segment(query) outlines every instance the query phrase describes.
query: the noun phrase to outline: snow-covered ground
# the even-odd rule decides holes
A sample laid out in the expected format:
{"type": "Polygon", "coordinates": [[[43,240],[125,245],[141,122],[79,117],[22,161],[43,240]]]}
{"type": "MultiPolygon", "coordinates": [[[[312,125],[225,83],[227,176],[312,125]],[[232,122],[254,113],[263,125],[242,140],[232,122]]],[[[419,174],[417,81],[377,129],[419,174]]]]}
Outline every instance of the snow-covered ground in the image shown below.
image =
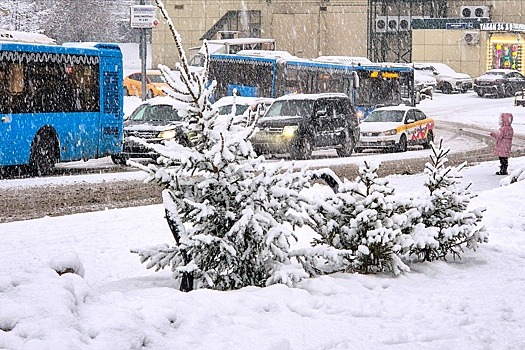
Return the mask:
{"type": "MultiPolygon", "coordinates": [[[[248,349],[288,350],[298,349],[525,349],[525,205],[525,180],[502,187],[494,173],[498,168],[496,160],[467,168],[463,172],[466,182],[471,182],[476,196],[470,207],[486,207],[483,222],[489,233],[489,243],[482,244],[477,252],[467,251],[458,262],[408,263],[412,271],[396,277],[388,275],[338,274],[302,281],[293,288],[277,285],[266,288],[250,288],[229,292],[204,290],[182,293],[177,290],[168,271],[155,272],[147,269],[130,250],[173,241],[163,216],[163,208],[159,205],[121,209],[0,224],[2,243],[0,264],[0,349],[248,349]],[[72,274],[59,275],[47,266],[58,256],[70,261],[76,253],[83,266],[84,277],[72,274]]],[[[525,135],[525,107],[513,107],[511,99],[481,99],[470,93],[463,95],[436,95],[434,100],[423,101],[420,108],[438,120],[454,121],[496,129],[500,111],[511,112],[515,115],[514,130],[525,135]]],[[[397,191],[405,193],[423,190],[421,175],[390,177],[397,191]]],[[[141,177],[139,172],[46,179],[46,182],[77,181],[106,181],[120,177],[141,177]]],[[[37,179],[1,180],[0,187],[38,185],[44,183],[37,179]]],[[[294,246],[307,246],[312,233],[303,229],[296,231],[301,239],[294,246]]],[[[510,170],[525,166],[525,158],[510,158],[510,170]]],[[[344,159],[353,162],[363,161],[362,155],[344,159]]],[[[413,151],[406,154],[427,156],[426,151],[413,151]]],[[[401,157],[403,154],[385,154],[378,157],[401,157]]]]}

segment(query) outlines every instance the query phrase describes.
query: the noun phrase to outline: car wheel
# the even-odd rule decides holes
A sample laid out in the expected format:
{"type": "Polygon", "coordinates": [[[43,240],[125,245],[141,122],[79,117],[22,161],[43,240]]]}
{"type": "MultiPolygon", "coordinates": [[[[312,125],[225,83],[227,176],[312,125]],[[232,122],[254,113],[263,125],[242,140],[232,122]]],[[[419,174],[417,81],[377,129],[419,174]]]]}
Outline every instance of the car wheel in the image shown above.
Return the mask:
{"type": "Polygon", "coordinates": [[[130,96],[129,91],[125,86],[124,89],[124,96],[130,96]]]}
{"type": "Polygon", "coordinates": [[[290,152],[290,155],[292,159],[310,159],[312,154],[313,148],[312,144],[309,138],[307,137],[300,137],[302,138],[298,138],[295,142],[293,142],[290,152]]]}
{"type": "Polygon", "coordinates": [[[505,95],[508,97],[514,97],[515,95],[515,90],[514,86],[511,85],[505,88],[505,95]]]}
{"type": "Polygon", "coordinates": [[[484,97],[485,96],[483,92],[482,91],[478,91],[477,94],[479,97],[484,97]]]}
{"type": "Polygon", "coordinates": [[[354,150],[355,144],[353,140],[353,138],[348,135],[346,135],[344,140],[340,148],[337,148],[336,151],[339,157],[350,157],[352,154],[354,150]]]}
{"type": "Polygon", "coordinates": [[[59,160],[58,142],[54,136],[47,132],[43,132],[36,135],[31,147],[30,162],[29,162],[31,171],[38,176],[44,176],[52,173],[55,165],[59,160]]]}
{"type": "Polygon", "coordinates": [[[407,139],[405,134],[401,135],[399,142],[396,149],[399,152],[406,152],[407,150],[407,139]]]}
{"type": "Polygon", "coordinates": [[[442,87],[442,89],[441,89],[444,94],[451,94],[453,90],[452,91],[452,87],[451,84],[447,83],[444,83],[442,87]]]}
{"type": "Polygon", "coordinates": [[[149,99],[153,98],[154,96],[153,92],[152,90],[148,90],[146,94],[146,98],[149,99]]]}
{"type": "Polygon", "coordinates": [[[424,143],[423,144],[423,148],[425,149],[429,149],[431,148],[431,144],[434,140],[434,136],[432,131],[430,129],[427,134],[427,137],[424,143]]]}
{"type": "Polygon", "coordinates": [[[127,165],[127,161],[129,158],[129,156],[121,154],[113,154],[112,156],[111,154],[111,159],[113,162],[114,163],[118,165],[127,165]]]}

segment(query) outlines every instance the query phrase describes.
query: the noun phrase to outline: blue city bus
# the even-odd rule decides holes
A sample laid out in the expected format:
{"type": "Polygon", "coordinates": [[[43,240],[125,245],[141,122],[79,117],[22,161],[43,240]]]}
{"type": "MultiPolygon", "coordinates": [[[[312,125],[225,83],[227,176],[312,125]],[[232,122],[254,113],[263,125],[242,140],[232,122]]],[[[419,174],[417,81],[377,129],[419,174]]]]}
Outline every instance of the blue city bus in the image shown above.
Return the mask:
{"type": "Polygon", "coordinates": [[[118,45],[98,43],[69,46],[19,42],[12,38],[8,41],[0,39],[0,167],[9,166],[23,166],[38,176],[52,173],[55,163],[91,159],[120,153],[122,148],[123,130],[123,97],[122,78],[123,74],[122,55],[118,45]]]}
{"type": "Polygon", "coordinates": [[[210,56],[209,71],[209,79],[218,81],[215,92],[216,98],[231,95],[234,89],[243,96],[270,97],[274,98],[291,93],[314,93],[337,92],[349,95],[362,120],[372,110],[378,107],[403,104],[413,106],[416,102],[414,90],[414,76],[413,67],[391,64],[362,63],[356,64],[344,62],[339,63],[305,59],[289,56],[278,57],[271,54],[265,56],[234,54],[218,54],[210,56]]]}

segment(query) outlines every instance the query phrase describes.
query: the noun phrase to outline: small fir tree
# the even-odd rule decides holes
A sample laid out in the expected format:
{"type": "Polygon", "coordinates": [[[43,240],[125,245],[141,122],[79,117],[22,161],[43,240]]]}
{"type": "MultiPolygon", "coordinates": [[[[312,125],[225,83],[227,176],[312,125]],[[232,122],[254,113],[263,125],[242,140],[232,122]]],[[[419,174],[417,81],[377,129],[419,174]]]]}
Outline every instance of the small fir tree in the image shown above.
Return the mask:
{"type": "Polygon", "coordinates": [[[483,208],[468,210],[468,205],[473,196],[468,189],[470,184],[464,187],[461,183],[461,171],[465,165],[465,162],[457,167],[446,166],[449,149],[445,149],[442,145],[443,141],[441,138],[439,145],[431,144],[432,148],[431,162],[427,163],[424,172],[426,176],[425,186],[428,190],[428,195],[418,199],[417,206],[421,214],[419,221],[420,225],[415,226],[412,234],[415,243],[409,252],[424,261],[431,261],[439,259],[445,260],[450,254],[454,259],[459,258],[465,247],[476,250],[479,243],[488,241],[488,236],[484,227],[480,225],[482,218],[483,208]]]}
{"type": "Polygon", "coordinates": [[[212,288],[222,290],[235,289],[247,286],[262,286],[272,283],[284,283],[289,284],[308,276],[303,269],[291,264],[289,252],[289,240],[293,238],[292,226],[304,224],[301,205],[305,200],[299,193],[309,182],[308,171],[294,172],[291,166],[285,167],[282,162],[272,166],[265,166],[263,157],[257,158],[249,140],[255,129],[255,122],[245,127],[232,124],[233,116],[226,122],[217,120],[218,114],[212,109],[209,97],[215,84],[206,87],[208,58],[203,71],[190,72],[179,36],[161,1],[156,0],[157,5],[166,20],[175,40],[181,61],[177,67],[180,82],[165,67],[161,67],[174,91],[171,96],[187,103],[187,110],[180,113],[188,123],[190,142],[168,142],[163,145],[147,145],[159,154],[156,164],[143,165],[131,163],[149,173],[148,181],[154,181],[163,187],[163,201],[169,226],[177,244],[133,250],[149,268],[161,269],[170,266],[175,276],[181,278],[181,290],[190,291],[195,284],[198,288],[212,288]]]}
{"type": "MultiPolygon", "coordinates": [[[[345,180],[338,188],[337,192],[329,196],[323,201],[316,201],[307,206],[307,212],[312,221],[312,227],[320,236],[313,244],[331,247],[339,254],[334,254],[333,249],[322,253],[322,258],[330,260],[329,266],[332,270],[336,268],[367,273],[373,273],[391,271],[397,274],[403,271],[407,271],[408,267],[400,260],[397,254],[410,245],[411,241],[409,236],[403,234],[401,229],[407,221],[407,217],[395,203],[394,190],[385,179],[379,179],[377,173],[378,165],[367,162],[359,168],[359,176],[355,182],[345,180]]],[[[319,250],[309,252],[303,252],[304,260],[310,263],[318,263],[311,257],[319,254],[319,250]]]]}

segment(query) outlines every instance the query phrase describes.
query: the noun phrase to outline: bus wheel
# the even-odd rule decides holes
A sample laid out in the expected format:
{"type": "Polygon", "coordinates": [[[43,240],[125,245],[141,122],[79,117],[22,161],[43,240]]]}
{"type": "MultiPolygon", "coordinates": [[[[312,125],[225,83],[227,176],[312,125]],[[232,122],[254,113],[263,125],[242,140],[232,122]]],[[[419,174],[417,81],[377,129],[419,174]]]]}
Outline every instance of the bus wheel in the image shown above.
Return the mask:
{"type": "Polygon", "coordinates": [[[346,134],[345,139],[341,145],[341,147],[336,149],[336,151],[339,157],[349,157],[353,154],[355,144],[352,138],[348,134],[347,136],[346,134]]]}
{"type": "Polygon", "coordinates": [[[129,158],[128,156],[120,154],[112,154],[111,157],[112,162],[118,165],[127,165],[127,161],[129,158]]]}
{"type": "Polygon", "coordinates": [[[33,141],[31,148],[30,163],[30,167],[33,173],[38,176],[44,176],[52,173],[55,165],[59,160],[59,153],[58,142],[51,132],[39,132],[33,141]]]}
{"type": "Polygon", "coordinates": [[[310,159],[312,154],[313,148],[311,142],[308,138],[309,137],[302,137],[300,138],[295,140],[292,144],[291,150],[290,151],[290,155],[292,159],[310,159]]]}

